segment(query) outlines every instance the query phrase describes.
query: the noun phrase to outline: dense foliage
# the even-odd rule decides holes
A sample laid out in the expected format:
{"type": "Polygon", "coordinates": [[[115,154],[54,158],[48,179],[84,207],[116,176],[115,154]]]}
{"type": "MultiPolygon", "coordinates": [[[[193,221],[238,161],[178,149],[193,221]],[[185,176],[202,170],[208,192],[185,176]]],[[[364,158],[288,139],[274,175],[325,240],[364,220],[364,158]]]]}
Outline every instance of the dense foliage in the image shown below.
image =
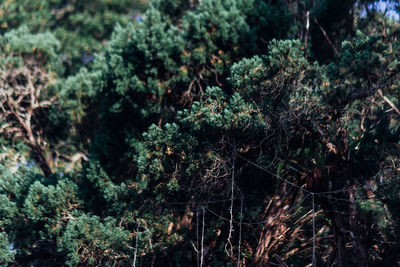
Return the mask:
{"type": "Polygon", "coordinates": [[[400,21],[386,13],[399,14],[398,1],[351,0],[341,1],[192,0],[118,1],[6,0],[0,3],[0,266],[271,266],[395,266],[400,264],[400,151],[400,21]]]}

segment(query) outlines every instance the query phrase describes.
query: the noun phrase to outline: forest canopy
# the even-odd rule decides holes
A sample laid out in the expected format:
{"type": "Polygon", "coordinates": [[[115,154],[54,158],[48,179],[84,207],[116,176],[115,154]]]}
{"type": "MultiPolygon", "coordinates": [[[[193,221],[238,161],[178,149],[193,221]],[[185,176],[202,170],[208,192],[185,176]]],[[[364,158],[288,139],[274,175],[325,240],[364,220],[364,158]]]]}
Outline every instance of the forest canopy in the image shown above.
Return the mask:
{"type": "Polygon", "coordinates": [[[400,266],[400,5],[398,1],[356,0],[151,0],[0,0],[0,266],[386,266],[400,266]]]}

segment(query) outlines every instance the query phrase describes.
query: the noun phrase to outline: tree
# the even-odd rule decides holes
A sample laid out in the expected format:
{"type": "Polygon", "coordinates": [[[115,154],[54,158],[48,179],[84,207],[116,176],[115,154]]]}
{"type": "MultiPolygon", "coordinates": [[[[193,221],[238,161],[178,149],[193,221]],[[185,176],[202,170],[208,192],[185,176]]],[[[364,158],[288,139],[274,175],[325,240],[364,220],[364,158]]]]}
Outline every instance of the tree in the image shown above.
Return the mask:
{"type": "MultiPolygon", "coordinates": [[[[152,1],[138,22],[117,25],[108,42],[86,67],[65,72],[59,56],[68,51],[59,42],[79,51],[82,44],[89,42],[58,31],[75,19],[85,24],[79,31],[79,36],[93,38],[91,30],[101,29],[96,41],[107,39],[111,25],[97,23],[110,9],[117,14],[126,14],[124,7],[131,7],[130,3],[111,4],[100,1],[90,1],[82,6],[82,13],[94,15],[95,26],[76,9],[81,3],[38,2],[46,10],[60,4],[60,16],[47,15],[50,29],[38,23],[32,33],[26,28],[8,31],[1,36],[3,69],[0,95],[2,135],[0,157],[0,229],[4,231],[0,258],[18,265],[123,266],[140,264],[146,266],[189,266],[200,265],[221,266],[318,265],[343,266],[393,266],[399,262],[399,243],[398,182],[400,134],[399,23],[372,6],[376,1],[275,1],[210,0],[194,1],[152,1]],[[75,158],[84,159],[81,164],[73,164],[75,158]],[[360,17],[365,8],[366,18],[360,17]]],[[[15,16],[7,19],[17,25],[26,18],[15,16]]],[[[12,0],[16,8],[27,10],[12,0]]]]}
{"type": "Polygon", "coordinates": [[[42,96],[48,94],[46,91],[50,79],[45,67],[46,63],[55,57],[56,50],[59,45],[58,41],[50,34],[31,35],[26,28],[22,28],[16,31],[11,31],[2,38],[2,43],[5,50],[1,59],[4,64],[1,70],[0,99],[0,118],[2,121],[1,133],[9,137],[22,138],[29,147],[34,158],[46,176],[50,176],[51,172],[48,160],[45,154],[46,141],[43,137],[42,129],[39,125],[39,117],[43,114],[41,110],[52,105],[56,98],[50,95],[46,98],[42,96]],[[18,56],[25,53],[29,53],[32,48],[33,53],[23,58],[18,56]],[[8,58],[5,53],[10,53],[8,58]]]}
{"type": "MultiPolygon", "coordinates": [[[[0,3],[0,22],[0,34],[26,25],[32,33],[40,33],[46,31],[51,31],[57,39],[61,41],[61,49],[59,56],[62,60],[67,74],[78,71],[80,66],[88,64],[92,59],[94,53],[99,52],[104,43],[110,36],[116,24],[126,25],[130,21],[140,18],[140,13],[144,10],[147,5],[147,0],[129,1],[125,0],[121,1],[106,1],[102,0],[78,1],[53,0],[49,1],[45,0],[36,1],[30,0],[13,0],[0,3]]],[[[59,72],[60,77],[63,74],[59,72]]]]}

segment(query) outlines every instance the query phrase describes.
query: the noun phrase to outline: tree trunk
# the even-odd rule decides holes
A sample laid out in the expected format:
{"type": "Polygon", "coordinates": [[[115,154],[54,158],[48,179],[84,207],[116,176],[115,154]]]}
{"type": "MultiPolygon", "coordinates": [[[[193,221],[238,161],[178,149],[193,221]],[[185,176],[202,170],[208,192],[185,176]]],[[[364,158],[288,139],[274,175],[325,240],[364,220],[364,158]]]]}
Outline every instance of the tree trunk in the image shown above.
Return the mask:
{"type": "Polygon", "coordinates": [[[349,223],[351,228],[351,232],[350,233],[353,240],[353,247],[356,255],[357,261],[357,266],[363,267],[367,267],[368,265],[367,258],[367,254],[365,249],[362,243],[359,224],[358,224],[356,204],[355,201],[355,191],[351,190],[350,192],[349,190],[350,200],[350,214],[349,223]]]}
{"type": "Polygon", "coordinates": [[[45,176],[48,177],[52,174],[52,172],[46,160],[44,155],[44,151],[38,145],[29,143],[31,144],[28,145],[30,145],[33,156],[37,164],[38,164],[42,171],[45,176]]]}
{"type": "Polygon", "coordinates": [[[341,267],[345,266],[346,253],[345,250],[345,231],[343,225],[342,217],[340,213],[335,213],[333,216],[333,230],[334,238],[336,246],[336,265],[337,267],[341,267]]]}
{"type": "MultiPolygon", "coordinates": [[[[25,134],[26,141],[31,149],[31,151],[36,162],[38,164],[42,171],[45,176],[48,177],[52,174],[52,172],[48,163],[44,155],[44,150],[40,147],[39,143],[35,137],[31,128],[31,124],[30,119],[27,119],[25,122],[18,113],[15,112],[13,113],[19,123],[21,128],[25,134]]],[[[31,117],[30,113],[29,118],[31,117]]]]}

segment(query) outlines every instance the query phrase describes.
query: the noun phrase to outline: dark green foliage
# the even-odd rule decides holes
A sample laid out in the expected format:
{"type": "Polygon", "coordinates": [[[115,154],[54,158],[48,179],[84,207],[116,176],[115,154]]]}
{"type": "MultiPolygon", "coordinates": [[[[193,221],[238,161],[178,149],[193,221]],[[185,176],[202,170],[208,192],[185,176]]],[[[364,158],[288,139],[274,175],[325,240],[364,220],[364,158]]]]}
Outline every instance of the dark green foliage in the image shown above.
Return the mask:
{"type": "Polygon", "coordinates": [[[198,266],[203,255],[203,265],[224,266],[239,265],[269,266],[274,264],[307,266],[315,255],[318,266],[393,266],[399,263],[400,248],[399,189],[400,107],[400,52],[398,23],[368,5],[377,1],[309,1],[181,0],[153,1],[136,22],[134,18],[141,11],[142,1],[21,1],[4,1],[0,6],[0,40],[2,87],[14,89],[15,84],[29,88],[29,74],[38,67],[45,76],[33,78],[33,85],[43,88],[36,98],[41,101],[34,112],[28,100],[0,107],[4,119],[0,124],[0,264],[27,266],[132,266],[198,266]],[[32,118],[27,128],[17,118],[32,118]],[[367,6],[366,18],[358,17],[367,6]],[[41,163],[40,158],[48,164],[48,173],[41,163]]]}
{"type": "Polygon", "coordinates": [[[19,166],[17,171],[12,173],[2,166],[1,173],[2,177],[1,188],[1,195],[2,203],[0,208],[1,218],[1,229],[7,233],[13,245],[17,250],[17,260],[25,261],[24,257],[30,254],[35,254],[35,248],[40,246],[35,243],[39,240],[48,241],[54,240],[61,235],[64,231],[68,221],[71,217],[74,210],[81,206],[77,193],[77,187],[71,180],[65,179],[61,179],[54,185],[52,180],[46,179],[31,167],[19,166]]]}
{"type": "Polygon", "coordinates": [[[32,58],[45,65],[52,71],[61,71],[60,60],[58,54],[60,46],[60,42],[55,38],[53,34],[49,32],[34,34],[31,33],[27,27],[23,26],[17,29],[9,31],[0,37],[0,42],[1,60],[3,67],[11,65],[21,66],[24,63],[20,62],[24,59],[27,60],[32,60],[32,58]]]}
{"type": "Polygon", "coordinates": [[[0,265],[2,266],[6,266],[14,260],[15,253],[12,251],[10,251],[10,246],[8,238],[6,233],[2,232],[1,234],[0,232],[0,265]]]}
{"type": "Polygon", "coordinates": [[[59,249],[66,252],[67,256],[66,264],[69,266],[75,266],[79,264],[90,265],[112,266],[117,263],[120,264],[128,264],[134,249],[131,245],[133,241],[129,232],[118,226],[114,219],[106,218],[104,224],[100,220],[98,216],[89,216],[84,214],[76,216],[68,225],[63,236],[59,241],[59,249]]]}
{"type": "Polygon", "coordinates": [[[98,52],[111,33],[116,24],[126,25],[130,21],[134,20],[146,6],[148,2],[143,0],[133,1],[126,0],[118,1],[96,0],[83,1],[47,0],[13,0],[9,1],[3,1],[0,5],[0,33],[25,25],[34,33],[43,32],[50,29],[56,37],[62,43],[61,52],[58,57],[63,62],[68,72],[79,70],[78,66],[87,64],[93,56],[93,53],[98,52]]]}

